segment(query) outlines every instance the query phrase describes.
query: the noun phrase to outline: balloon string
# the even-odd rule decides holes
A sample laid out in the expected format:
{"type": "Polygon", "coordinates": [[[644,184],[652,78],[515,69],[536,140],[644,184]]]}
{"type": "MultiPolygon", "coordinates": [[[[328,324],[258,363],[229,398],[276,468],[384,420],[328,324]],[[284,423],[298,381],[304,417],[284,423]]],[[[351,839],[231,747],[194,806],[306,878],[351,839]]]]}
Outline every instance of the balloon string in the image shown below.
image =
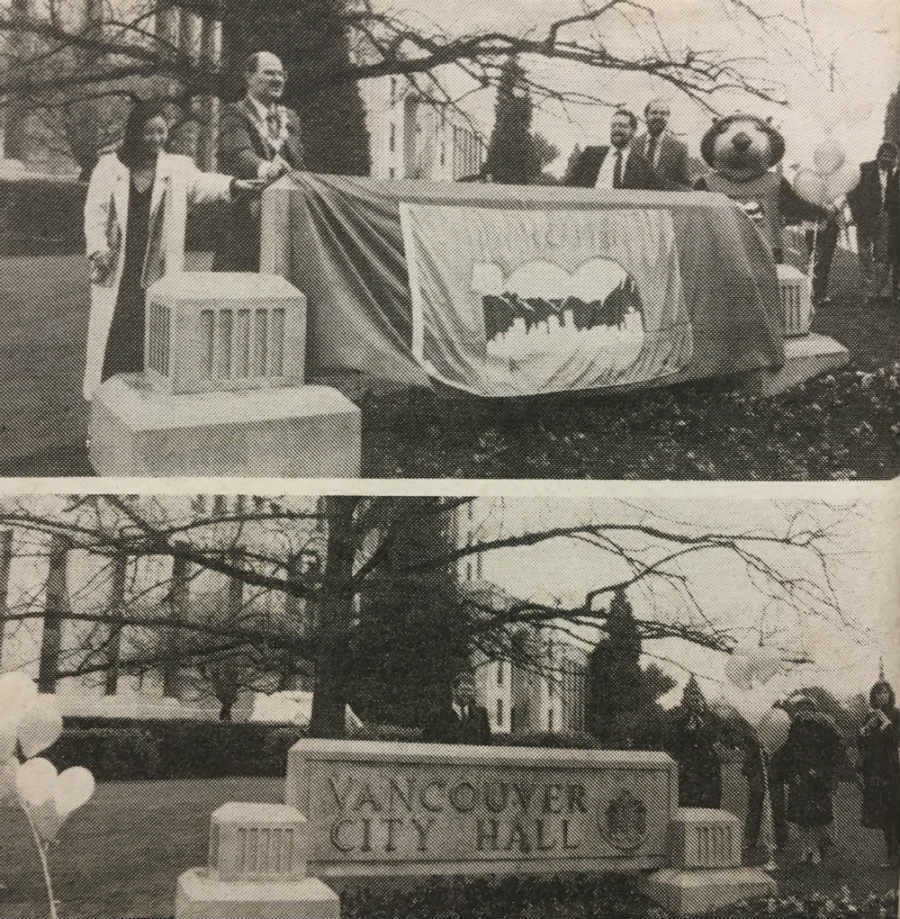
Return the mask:
{"type": "Polygon", "coordinates": [[[49,844],[45,847],[27,809],[23,805],[22,809],[25,815],[32,833],[38,852],[48,896],[50,915],[50,919],[58,919],[58,918],[47,854],[49,848],[49,844]]]}

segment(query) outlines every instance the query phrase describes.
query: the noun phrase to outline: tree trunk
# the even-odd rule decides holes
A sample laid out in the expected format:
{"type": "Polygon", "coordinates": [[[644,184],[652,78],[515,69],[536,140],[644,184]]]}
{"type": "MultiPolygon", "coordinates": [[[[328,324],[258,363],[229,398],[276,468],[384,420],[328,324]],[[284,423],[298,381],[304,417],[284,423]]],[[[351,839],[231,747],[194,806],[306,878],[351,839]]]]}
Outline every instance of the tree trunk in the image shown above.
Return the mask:
{"type": "Polygon", "coordinates": [[[228,700],[220,700],[220,707],[219,720],[222,722],[232,722],[232,711],[235,700],[233,698],[228,700]]]}
{"type": "Polygon", "coordinates": [[[360,499],[350,496],[331,496],[326,499],[326,511],[328,523],[327,551],[323,579],[320,608],[319,638],[310,729],[310,736],[336,738],[345,736],[346,723],[347,685],[345,670],[350,654],[350,630],[354,614],[351,593],[347,587],[352,577],[356,545],[352,528],[354,511],[360,499]]]}

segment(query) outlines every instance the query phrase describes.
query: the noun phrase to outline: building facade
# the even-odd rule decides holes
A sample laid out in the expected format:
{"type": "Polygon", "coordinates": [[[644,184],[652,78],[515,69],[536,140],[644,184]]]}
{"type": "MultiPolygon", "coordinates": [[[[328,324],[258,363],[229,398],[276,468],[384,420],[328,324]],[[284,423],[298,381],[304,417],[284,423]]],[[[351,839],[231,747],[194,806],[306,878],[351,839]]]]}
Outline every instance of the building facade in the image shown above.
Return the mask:
{"type": "MultiPolygon", "coordinates": [[[[511,631],[509,644],[516,652],[508,658],[490,659],[480,654],[473,662],[476,678],[476,699],[488,711],[492,732],[497,733],[560,733],[585,730],[585,714],[587,658],[583,649],[563,640],[554,629],[522,629],[511,631]]],[[[491,556],[475,553],[459,559],[457,572],[461,587],[473,594],[480,603],[500,608],[517,600],[490,579],[491,556]]],[[[471,501],[457,511],[455,531],[459,546],[470,546],[498,536],[497,523],[492,514],[484,512],[483,502],[471,501]]]]}
{"type": "Polygon", "coordinates": [[[430,97],[401,76],[385,76],[362,81],[360,87],[366,113],[366,124],[370,138],[371,176],[376,178],[391,179],[424,179],[434,181],[454,181],[478,176],[483,166],[486,150],[485,142],[476,124],[454,107],[430,97]]]}
{"type": "MultiPolygon", "coordinates": [[[[313,624],[314,609],[296,596],[247,584],[168,555],[110,554],[80,547],[55,533],[23,528],[0,530],[0,671],[23,670],[37,680],[39,691],[56,695],[63,714],[106,717],[219,718],[220,708],[214,685],[216,673],[202,673],[190,665],[190,650],[205,633],[181,629],[174,623],[188,621],[202,626],[231,615],[240,627],[261,624],[302,636],[313,624]],[[116,628],[116,617],[126,618],[128,624],[116,628]]],[[[288,530],[274,524],[249,527],[227,521],[229,515],[266,508],[267,499],[245,496],[168,496],[164,502],[165,522],[191,528],[197,542],[214,554],[284,560],[281,572],[302,574],[323,563],[326,533],[319,519],[288,530]]],[[[300,662],[286,661],[282,689],[307,689],[300,662]]],[[[248,715],[253,693],[244,690],[235,717],[248,715]]],[[[42,499],[56,513],[67,499],[50,495],[42,499]]],[[[312,514],[317,507],[315,498],[304,498],[303,509],[312,514]]],[[[200,643],[196,650],[209,652],[214,646],[200,643]]],[[[250,563],[265,572],[266,561],[250,563]]],[[[155,510],[141,504],[143,514],[155,510]]],[[[242,675],[250,683],[253,672],[242,675]]],[[[116,527],[116,519],[103,524],[116,527]]]]}

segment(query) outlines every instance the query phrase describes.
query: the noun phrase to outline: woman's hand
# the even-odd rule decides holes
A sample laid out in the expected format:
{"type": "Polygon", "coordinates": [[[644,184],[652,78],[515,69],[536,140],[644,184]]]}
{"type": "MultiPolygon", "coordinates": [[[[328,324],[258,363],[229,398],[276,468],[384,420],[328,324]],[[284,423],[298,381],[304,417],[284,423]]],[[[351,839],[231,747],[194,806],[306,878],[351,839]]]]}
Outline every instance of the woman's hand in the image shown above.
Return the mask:
{"type": "Polygon", "coordinates": [[[88,257],[91,267],[91,282],[97,284],[102,284],[109,276],[113,268],[114,259],[111,251],[108,249],[93,252],[88,257]]]}
{"type": "Polygon", "coordinates": [[[260,178],[254,179],[243,179],[233,178],[231,181],[231,191],[232,197],[247,197],[261,193],[268,183],[268,181],[260,178]]]}

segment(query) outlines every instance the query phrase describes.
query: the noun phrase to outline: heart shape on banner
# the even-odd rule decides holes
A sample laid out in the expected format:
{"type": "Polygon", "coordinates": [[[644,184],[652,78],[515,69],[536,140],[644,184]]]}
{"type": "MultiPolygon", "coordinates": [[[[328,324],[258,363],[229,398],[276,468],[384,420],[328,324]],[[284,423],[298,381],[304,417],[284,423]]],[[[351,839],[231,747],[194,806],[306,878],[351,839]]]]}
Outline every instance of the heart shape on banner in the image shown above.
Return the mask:
{"type": "Polygon", "coordinates": [[[53,840],[68,816],[91,798],[95,789],[95,780],[88,769],[78,766],[69,768],[58,774],[52,763],[41,757],[28,760],[19,766],[15,781],[20,801],[44,841],[53,840]]]}

